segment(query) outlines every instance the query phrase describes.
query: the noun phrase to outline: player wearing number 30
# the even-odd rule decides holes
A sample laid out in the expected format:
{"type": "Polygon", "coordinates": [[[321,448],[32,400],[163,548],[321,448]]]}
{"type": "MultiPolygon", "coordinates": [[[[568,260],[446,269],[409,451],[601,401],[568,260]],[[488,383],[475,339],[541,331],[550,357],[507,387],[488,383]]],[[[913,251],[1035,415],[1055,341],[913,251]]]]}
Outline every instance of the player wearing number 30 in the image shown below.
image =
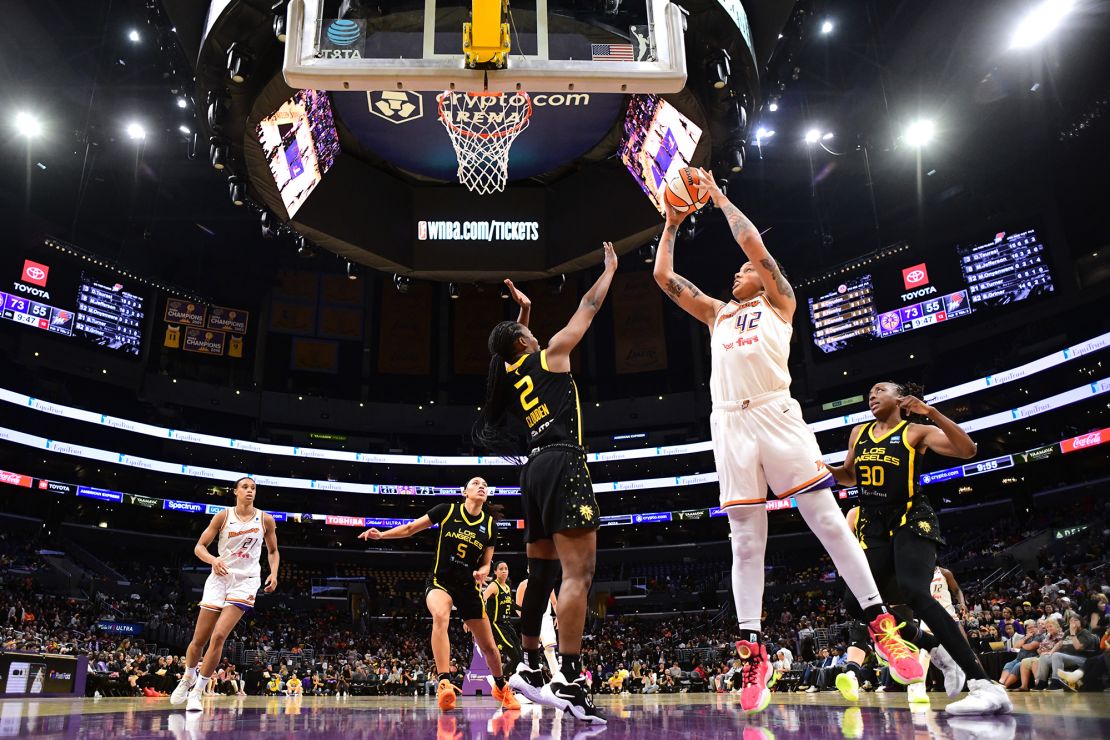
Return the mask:
{"type": "Polygon", "coordinates": [[[276,525],[272,516],[255,508],[256,483],[251,477],[244,477],[235,482],[236,506],[216,513],[193,549],[198,558],[213,568],[205,584],[194,634],[186,652],[186,672],[171,696],[171,703],[178,704],[187,701],[187,711],[201,711],[204,691],[220,659],[225,641],[243,615],[253,610],[256,595],[260,585],[260,559],[263,541],[266,546],[270,571],[264,590],[268,593],[276,589],[280,558],[277,545],[276,525]],[[213,556],[208,549],[212,541],[218,537],[218,555],[213,556]],[[208,646],[202,664],[198,665],[206,642],[208,646]]]}
{"type": "Polygon", "coordinates": [[[699,169],[697,179],[724,215],[739,246],[748,259],[734,276],[729,303],[706,296],[693,284],[673,271],[673,254],[677,230],[685,216],[668,205],[665,226],[656,255],[654,274],[657,283],[682,309],[709,326],[712,364],[710,387],[713,406],[710,423],[722,508],[728,513],[733,554],[732,583],[740,637],[735,646],[742,662],[741,708],[748,712],[759,712],[769,704],[772,667],[760,634],[767,529],[766,494],[768,486],[779,499],[794,496],[800,513],[828,551],[838,571],[866,611],[880,656],[889,661],[894,677],[904,683],[921,681],[924,673],[895,628],[894,618],[883,604],[869,567],[830,491],[834,477],[824,464],[816,439],[805,423],[798,403],[790,397],[789,345],[796,302],[794,292],[751,221],[725,197],[709,173],[699,169]]]}

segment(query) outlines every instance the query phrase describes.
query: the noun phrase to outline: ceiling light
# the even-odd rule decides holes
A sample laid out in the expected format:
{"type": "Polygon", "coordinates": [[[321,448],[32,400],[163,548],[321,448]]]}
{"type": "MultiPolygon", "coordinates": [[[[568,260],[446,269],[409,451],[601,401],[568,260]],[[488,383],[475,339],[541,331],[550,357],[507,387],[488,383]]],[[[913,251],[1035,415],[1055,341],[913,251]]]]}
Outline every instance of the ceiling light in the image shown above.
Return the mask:
{"type": "Polygon", "coordinates": [[[128,34],[128,38],[131,42],[135,43],[139,42],[141,38],[139,32],[135,29],[131,29],[128,34]]]}
{"type": "Polygon", "coordinates": [[[834,137],[834,133],[828,132],[822,135],[821,139],[826,141],[830,140],[834,137]]]}
{"type": "Polygon", "coordinates": [[[126,133],[129,138],[135,140],[140,140],[145,139],[146,133],[142,125],[136,122],[131,122],[126,127],[126,133]]]}
{"type": "Polygon", "coordinates": [[[448,294],[450,299],[458,299],[460,295],[460,290],[458,284],[454,282],[448,283],[448,294]]]}
{"type": "Polygon", "coordinates": [[[14,121],[15,128],[19,134],[28,138],[39,136],[42,132],[42,125],[40,120],[34,115],[25,111],[21,111],[16,114],[14,121]]]}
{"type": "Polygon", "coordinates": [[[178,97],[176,103],[177,101],[177,107],[181,109],[185,109],[188,103],[185,97],[178,97]]]}
{"type": "Polygon", "coordinates": [[[935,130],[934,124],[931,120],[923,119],[913,123],[907,128],[903,138],[906,143],[913,147],[919,148],[929,143],[933,137],[935,130]]]}
{"type": "Polygon", "coordinates": [[[1029,48],[1041,42],[1059,26],[1065,16],[1071,11],[1075,4],[1074,0],[1044,0],[1040,4],[1033,8],[1020,22],[1012,35],[1010,49],[1017,49],[1029,48]]]}
{"type": "Polygon", "coordinates": [[[834,25],[831,20],[826,19],[822,23],[820,30],[822,34],[827,35],[831,33],[834,29],[834,25]]]}
{"type": "Polygon", "coordinates": [[[773,101],[769,103],[768,108],[770,112],[775,112],[778,110],[779,106],[777,102],[773,101]]]}
{"type": "Polygon", "coordinates": [[[816,129],[811,129],[806,132],[804,140],[808,144],[813,144],[819,141],[821,137],[821,132],[816,129]]]}
{"type": "Polygon", "coordinates": [[[353,281],[358,279],[358,270],[357,265],[349,261],[348,261],[346,265],[346,275],[348,279],[353,281]]]}
{"type": "Polygon", "coordinates": [[[183,125],[179,125],[178,129],[182,134],[187,135],[191,133],[191,131],[187,126],[183,125]]]}

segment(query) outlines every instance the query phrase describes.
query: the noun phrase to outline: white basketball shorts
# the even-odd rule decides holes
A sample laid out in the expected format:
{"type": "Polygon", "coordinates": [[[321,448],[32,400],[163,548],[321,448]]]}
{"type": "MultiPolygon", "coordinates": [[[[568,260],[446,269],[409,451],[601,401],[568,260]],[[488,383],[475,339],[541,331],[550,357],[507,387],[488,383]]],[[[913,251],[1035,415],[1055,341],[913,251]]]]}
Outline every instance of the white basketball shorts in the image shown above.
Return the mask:
{"type": "Polygon", "coordinates": [[[214,611],[220,611],[226,606],[233,605],[247,611],[254,609],[255,598],[261,584],[260,577],[239,575],[232,573],[225,576],[218,576],[213,572],[208,577],[205,583],[203,594],[199,606],[203,609],[214,611]]]}
{"type": "Polygon", "coordinates": [[[719,480],[721,508],[739,505],[762,503],[766,501],[768,485],[777,499],[832,485],[832,475],[822,460],[822,455],[814,434],[805,424],[799,403],[790,396],[788,391],[779,391],[749,400],[715,404],[710,419],[714,457],[719,480]]]}

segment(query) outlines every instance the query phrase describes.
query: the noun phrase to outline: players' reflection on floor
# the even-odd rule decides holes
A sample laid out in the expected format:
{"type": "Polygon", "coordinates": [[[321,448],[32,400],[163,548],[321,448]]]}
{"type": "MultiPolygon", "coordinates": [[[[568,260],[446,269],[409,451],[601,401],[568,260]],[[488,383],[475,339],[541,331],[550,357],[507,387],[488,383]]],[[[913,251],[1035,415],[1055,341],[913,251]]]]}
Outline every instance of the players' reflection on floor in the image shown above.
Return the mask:
{"type": "Polygon", "coordinates": [[[997,715],[977,717],[971,716],[951,717],[947,718],[947,726],[953,731],[952,736],[958,738],[988,738],[992,740],[1013,740],[1017,732],[1017,719],[1011,715],[997,715]]]}

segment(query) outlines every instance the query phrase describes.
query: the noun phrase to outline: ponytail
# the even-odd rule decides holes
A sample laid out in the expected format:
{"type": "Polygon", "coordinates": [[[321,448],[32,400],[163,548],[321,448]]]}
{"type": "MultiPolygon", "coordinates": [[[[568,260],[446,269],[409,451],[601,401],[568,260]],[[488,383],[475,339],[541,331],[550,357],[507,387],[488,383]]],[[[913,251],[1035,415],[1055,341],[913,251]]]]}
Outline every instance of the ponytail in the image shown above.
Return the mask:
{"type": "Polygon", "coordinates": [[[527,450],[526,436],[506,415],[509,397],[509,378],[503,366],[514,359],[516,341],[521,335],[521,325],[514,321],[503,321],[496,325],[491,332],[488,342],[491,357],[487,378],[485,398],[479,415],[472,428],[472,441],[478,448],[504,456],[519,456],[527,450]]]}

